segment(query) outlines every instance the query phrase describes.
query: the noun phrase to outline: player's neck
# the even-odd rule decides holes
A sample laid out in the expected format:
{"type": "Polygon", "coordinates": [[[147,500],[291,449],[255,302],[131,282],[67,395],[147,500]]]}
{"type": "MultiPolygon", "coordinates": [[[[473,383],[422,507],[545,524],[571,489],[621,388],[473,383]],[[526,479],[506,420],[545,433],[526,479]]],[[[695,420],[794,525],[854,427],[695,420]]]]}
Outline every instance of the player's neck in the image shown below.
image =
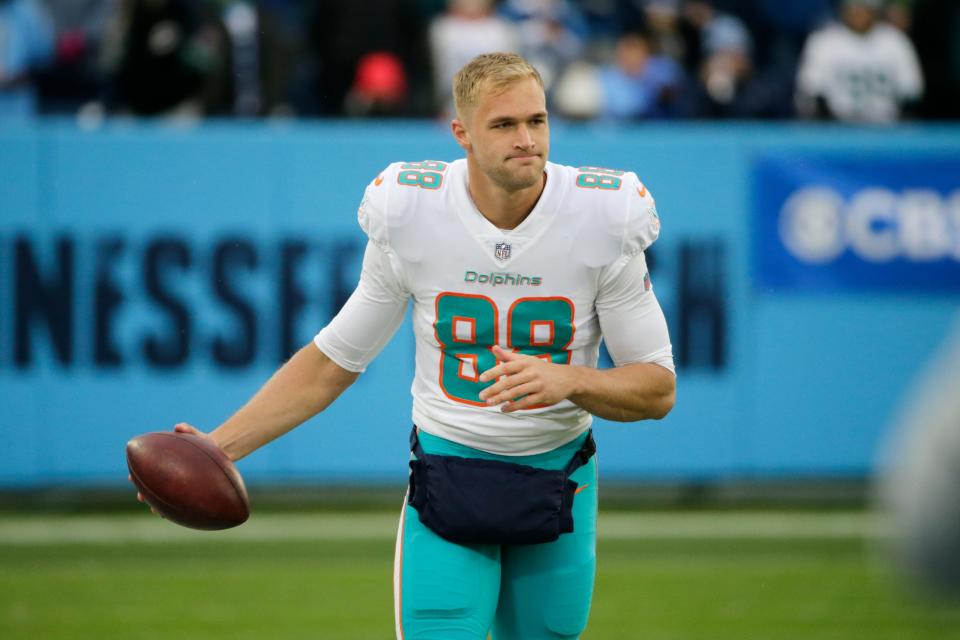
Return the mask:
{"type": "Polygon", "coordinates": [[[468,176],[468,191],[476,207],[484,217],[499,229],[512,230],[521,224],[535,207],[545,188],[547,177],[546,171],[538,183],[528,188],[516,191],[508,191],[495,184],[479,171],[469,171],[468,176]]]}

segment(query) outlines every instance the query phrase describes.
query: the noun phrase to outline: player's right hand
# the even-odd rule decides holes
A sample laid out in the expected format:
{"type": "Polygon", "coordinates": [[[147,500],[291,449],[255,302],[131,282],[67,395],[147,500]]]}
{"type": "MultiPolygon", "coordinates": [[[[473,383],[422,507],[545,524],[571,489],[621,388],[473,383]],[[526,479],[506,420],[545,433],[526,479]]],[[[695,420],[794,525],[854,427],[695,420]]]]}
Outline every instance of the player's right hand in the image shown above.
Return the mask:
{"type": "Polygon", "coordinates": [[[174,431],[178,433],[183,433],[195,435],[201,437],[209,437],[207,433],[201,431],[188,423],[183,422],[177,423],[174,427],[174,431]]]}
{"type": "MultiPolygon", "coordinates": [[[[199,436],[200,437],[208,437],[210,436],[187,423],[179,423],[174,426],[174,431],[180,433],[187,433],[199,436]]],[[[164,516],[147,503],[142,493],[138,490],[136,495],[137,499],[140,503],[147,504],[152,512],[164,519],[164,516]]],[[[128,481],[129,481],[136,486],[132,479],[132,475],[128,474],[128,481]]]]}
{"type": "Polygon", "coordinates": [[[183,422],[181,423],[177,423],[174,427],[174,431],[178,433],[188,434],[203,438],[222,449],[211,434],[200,430],[188,423],[183,422]]]}

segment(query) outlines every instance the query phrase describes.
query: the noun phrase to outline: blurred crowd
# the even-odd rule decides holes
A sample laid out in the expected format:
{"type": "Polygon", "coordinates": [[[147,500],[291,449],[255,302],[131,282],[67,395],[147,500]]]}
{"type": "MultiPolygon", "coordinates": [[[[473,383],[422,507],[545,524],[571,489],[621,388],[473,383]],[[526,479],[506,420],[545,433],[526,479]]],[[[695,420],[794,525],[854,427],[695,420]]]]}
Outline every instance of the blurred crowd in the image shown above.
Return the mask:
{"type": "Polygon", "coordinates": [[[572,119],[638,120],[653,119],[819,119],[879,123],[911,119],[960,119],[960,1],[951,0],[499,0],[0,0],[0,121],[46,115],[66,115],[92,121],[106,116],[217,117],[447,117],[451,111],[450,84],[453,73],[477,53],[496,50],[520,52],[537,66],[544,78],[551,114],[572,119]]]}

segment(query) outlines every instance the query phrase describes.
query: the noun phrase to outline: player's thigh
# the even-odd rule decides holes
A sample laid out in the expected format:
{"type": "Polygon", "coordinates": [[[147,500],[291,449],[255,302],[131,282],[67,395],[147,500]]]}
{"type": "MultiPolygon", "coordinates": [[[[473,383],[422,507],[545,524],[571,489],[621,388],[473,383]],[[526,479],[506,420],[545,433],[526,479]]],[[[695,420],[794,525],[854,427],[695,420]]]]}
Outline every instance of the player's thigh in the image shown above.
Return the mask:
{"type": "Polygon", "coordinates": [[[459,545],[446,541],[422,524],[415,509],[405,504],[399,532],[395,564],[395,602],[398,640],[486,640],[497,603],[500,580],[500,547],[493,545],[459,545]]]}
{"type": "Polygon", "coordinates": [[[572,475],[582,489],[574,501],[574,533],[561,535],[555,542],[538,545],[503,547],[501,561],[501,593],[493,628],[493,640],[571,640],[579,637],[586,625],[592,600],[596,563],[596,525],[597,505],[596,458],[572,475]]]}

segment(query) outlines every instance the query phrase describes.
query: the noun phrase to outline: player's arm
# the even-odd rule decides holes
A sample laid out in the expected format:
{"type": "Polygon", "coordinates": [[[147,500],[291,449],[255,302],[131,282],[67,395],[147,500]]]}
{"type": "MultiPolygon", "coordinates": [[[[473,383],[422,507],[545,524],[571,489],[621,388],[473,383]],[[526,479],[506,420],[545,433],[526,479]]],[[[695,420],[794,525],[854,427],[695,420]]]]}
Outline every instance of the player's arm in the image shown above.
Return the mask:
{"type": "MultiPolygon", "coordinates": [[[[312,343],[302,348],[278,370],[248,402],[224,423],[208,434],[187,423],[179,423],[174,428],[175,432],[188,433],[211,439],[232,460],[236,461],[269,442],[281,436],[327,407],[358,377],[359,373],[349,371],[336,364],[312,343]]],[[[139,491],[136,498],[141,502],[147,502],[139,491]]],[[[152,507],[154,513],[162,515],[152,507]]]]}
{"type": "Polygon", "coordinates": [[[675,399],[675,377],[672,371],[653,363],[633,363],[605,370],[588,367],[548,363],[539,358],[507,351],[496,345],[493,350],[500,364],[481,375],[480,380],[484,382],[498,378],[498,382],[480,393],[480,397],[490,405],[501,405],[501,411],[512,412],[536,406],[551,405],[566,399],[598,417],[623,422],[662,418],[672,409],[675,399]]]}
{"type": "MultiPolygon", "coordinates": [[[[358,211],[358,222],[370,240],[366,247],[359,284],[338,314],[314,339],[314,344],[305,346],[277,371],[252,399],[210,435],[233,460],[239,459],[297,426],[326,408],[352,383],[388,342],[402,322],[409,295],[398,274],[387,239],[387,186],[381,186],[384,174],[394,169],[392,165],[368,186],[358,211]]],[[[190,430],[189,424],[177,428],[190,430]]]]}
{"type": "Polygon", "coordinates": [[[585,410],[599,417],[620,422],[629,422],[647,419],[661,419],[671,411],[675,403],[676,381],[675,374],[658,364],[648,363],[634,363],[611,369],[595,369],[584,367],[574,367],[578,372],[569,399],[585,410]]]}
{"type": "MultiPolygon", "coordinates": [[[[358,377],[359,373],[349,371],[336,364],[312,343],[302,348],[272,376],[248,402],[224,423],[210,433],[205,433],[187,423],[179,423],[173,428],[176,432],[187,433],[212,440],[232,460],[236,461],[269,442],[281,436],[327,407],[358,377]]],[[[136,498],[143,504],[147,500],[139,491],[136,498]]],[[[151,511],[158,515],[163,515],[152,507],[151,511]]]]}
{"type": "Polygon", "coordinates": [[[277,371],[246,404],[210,434],[215,443],[233,460],[238,460],[289,431],[324,410],[357,379],[359,373],[345,369],[333,361],[312,342],[304,346],[277,371]]]}
{"type": "MultiPolygon", "coordinates": [[[[398,281],[390,265],[389,256],[381,249],[369,242],[364,257],[363,268],[358,286],[336,317],[317,335],[312,344],[305,345],[268,380],[260,390],[239,410],[209,435],[232,460],[238,460],[321,412],[349,387],[392,337],[402,322],[409,296],[398,281]]],[[[186,423],[174,427],[179,431],[204,435],[186,423]]]]}

